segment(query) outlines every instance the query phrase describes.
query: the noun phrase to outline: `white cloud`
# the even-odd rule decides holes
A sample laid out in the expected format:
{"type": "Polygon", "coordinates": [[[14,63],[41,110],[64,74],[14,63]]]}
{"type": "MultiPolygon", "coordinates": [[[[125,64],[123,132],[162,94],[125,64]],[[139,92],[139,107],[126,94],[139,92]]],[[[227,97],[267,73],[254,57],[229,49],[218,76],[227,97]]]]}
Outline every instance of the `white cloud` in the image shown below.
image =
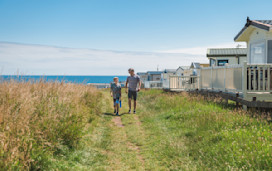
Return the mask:
{"type": "Polygon", "coordinates": [[[205,46],[189,48],[172,49],[170,50],[162,51],[160,52],[171,53],[184,53],[193,54],[202,55],[206,55],[207,49],[210,48],[236,48],[238,44],[241,47],[245,48],[246,47],[246,43],[240,42],[239,43],[233,42],[228,42],[230,43],[225,43],[217,45],[205,46]]]}
{"type": "Polygon", "coordinates": [[[30,75],[40,75],[44,74],[49,75],[126,75],[129,67],[135,68],[136,72],[151,70],[155,70],[159,64],[159,69],[170,68],[178,68],[178,66],[190,65],[191,62],[196,62],[207,63],[208,61],[205,55],[178,53],[172,51],[171,53],[159,52],[133,52],[111,51],[102,50],[84,49],[66,48],[49,46],[21,44],[0,42],[0,70],[1,74],[17,74],[18,71],[23,74],[30,75]]]}

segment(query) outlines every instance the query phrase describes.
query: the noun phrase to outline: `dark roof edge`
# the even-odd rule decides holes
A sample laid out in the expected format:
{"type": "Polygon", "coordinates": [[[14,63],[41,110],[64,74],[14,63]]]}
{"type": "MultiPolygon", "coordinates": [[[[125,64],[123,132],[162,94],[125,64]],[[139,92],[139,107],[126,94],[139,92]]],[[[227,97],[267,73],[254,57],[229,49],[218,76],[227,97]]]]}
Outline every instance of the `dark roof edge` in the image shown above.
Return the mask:
{"type": "Polygon", "coordinates": [[[245,56],[246,58],[247,54],[231,54],[233,55],[229,54],[218,54],[214,55],[206,54],[206,57],[239,57],[237,56],[241,57],[245,56]]]}
{"type": "Polygon", "coordinates": [[[248,16],[247,18],[247,22],[240,32],[235,36],[234,41],[236,41],[241,34],[251,25],[252,25],[258,28],[263,29],[267,31],[271,30],[270,29],[270,27],[266,25],[254,20],[250,20],[248,16]]]}

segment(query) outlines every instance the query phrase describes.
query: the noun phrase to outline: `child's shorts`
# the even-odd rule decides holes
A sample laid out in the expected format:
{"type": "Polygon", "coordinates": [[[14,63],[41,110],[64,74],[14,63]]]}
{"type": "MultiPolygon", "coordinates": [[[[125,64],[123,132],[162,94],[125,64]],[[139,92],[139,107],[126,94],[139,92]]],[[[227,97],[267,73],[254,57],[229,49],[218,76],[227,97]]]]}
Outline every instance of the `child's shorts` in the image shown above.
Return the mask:
{"type": "Polygon", "coordinates": [[[115,104],[113,105],[118,104],[119,100],[119,98],[113,98],[113,102],[115,104]]]}

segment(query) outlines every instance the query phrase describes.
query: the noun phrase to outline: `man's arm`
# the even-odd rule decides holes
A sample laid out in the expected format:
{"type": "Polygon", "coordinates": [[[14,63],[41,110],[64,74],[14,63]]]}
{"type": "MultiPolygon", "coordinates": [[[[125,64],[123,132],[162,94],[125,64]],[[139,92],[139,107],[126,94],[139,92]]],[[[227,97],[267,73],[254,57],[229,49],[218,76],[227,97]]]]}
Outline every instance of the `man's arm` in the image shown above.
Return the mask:
{"type": "Polygon", "coordinates": [[[139,77],[139,87],[138,91],[140,91],[141,87],[141,81],[139,77]]]}
{"type": "Polygon", "coordinates": [[[125,86],[126,90],[125,90],[127,94],[128,90],[128,86],[127,88],[128,82],[128,78],[126,81],[126,85],[125,86]]]}

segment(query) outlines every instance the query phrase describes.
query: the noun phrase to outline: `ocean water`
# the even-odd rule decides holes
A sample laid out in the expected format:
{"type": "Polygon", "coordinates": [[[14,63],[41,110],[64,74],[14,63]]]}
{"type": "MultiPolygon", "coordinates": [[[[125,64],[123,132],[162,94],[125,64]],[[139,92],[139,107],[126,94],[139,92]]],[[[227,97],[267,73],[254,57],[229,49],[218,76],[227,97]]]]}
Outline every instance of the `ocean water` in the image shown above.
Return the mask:
{"type": "MultiPolygon", "coordinates": [[[[56,76],[50,75],[27,75],[23,76],[9,75],[1,75],[0,78],[0,80],[4,81],[8,81],[12,79],[19,81],[31,81],[33,82],[41,80],[41,79],[46,81],[49,82],[59,81],[60,82],[62,81],[68,83],[89,84],[87,83],[108,83],[113,82],[113,78],[116,77],[117,76],[67,76],[61,75],[56,76]]],[[[122,81],[126,81],[127,76],[118,76],[117,77],[119,77],[119,81],[124,82],[122,81]]]]}

